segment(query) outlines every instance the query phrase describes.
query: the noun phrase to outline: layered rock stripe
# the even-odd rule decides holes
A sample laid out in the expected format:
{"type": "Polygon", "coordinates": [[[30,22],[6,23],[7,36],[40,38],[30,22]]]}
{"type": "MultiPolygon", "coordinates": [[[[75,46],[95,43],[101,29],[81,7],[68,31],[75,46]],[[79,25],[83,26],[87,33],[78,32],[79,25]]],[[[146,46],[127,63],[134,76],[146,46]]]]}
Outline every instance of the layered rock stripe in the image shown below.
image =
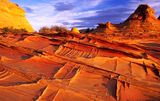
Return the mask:
{"type": "MultiPolygon", "coordinates": [[[[92,33],[85,34],[79,33],[80,34],[67,32],[65,33],[51,34],[41,33],[23,34],[10,33],[8,34],[2,33],[0,37],[0,100],[5,101],[66,101],[159,101],[160,99],[160,37],[154,38],[147,38],[143,41],[138,39],[129,39],[117,40],[116,38],[120,36],[115,36],[111,40],[107,39],[103,36],[92,33]]],[[[110,26],[110,23],[107,24],[110,26]]],[[[124,38],[125,36],[121,37],[124,38]]]]}

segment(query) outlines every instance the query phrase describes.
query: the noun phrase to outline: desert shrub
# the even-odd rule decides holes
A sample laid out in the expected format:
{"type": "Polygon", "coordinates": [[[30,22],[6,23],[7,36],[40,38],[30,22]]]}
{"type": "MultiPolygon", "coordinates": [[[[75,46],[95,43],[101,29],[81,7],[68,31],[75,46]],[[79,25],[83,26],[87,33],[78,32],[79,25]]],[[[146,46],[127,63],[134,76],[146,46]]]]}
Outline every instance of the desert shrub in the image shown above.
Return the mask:
{"type": "Polygon", "coordinates": [[[9,32],[9,28],[7,27],[3,27],[5,28],[1,28],[1,32],[4,33],[5,33],[9,32]]]}
{"type": "Polygon", "coordinates": [[[85,33],[89,33],[95,30],[93,29],[95,28],[87,28],[85,31],[85,33]]]}
{"type": "Polygon", "coordinates": [[[40,28],[39,32],[42,33],[49,33],[50,32],[50,28],[45,26],[45,27],[40,28]]]}
{"type": "Polygon", "coordinates": [[[17,34],[26,33],[28,31],[25,29],[17,29],[10,27],[5,27],[0,29],[2,33],[10,33],[17,34]]]}
{"type": "Polygon", "coordinates": [[[52,34],[60,33],[64,33],[68,32],[67,28],[66,28],[62,26],[51,26],[50,28],[48,27],[44,27],[40,28],[39,32],[41,33],[52,34]]]}
{"type": "Polygon", "coordinates": [[[67,28],[66,28],[62,26],[51,26],[50,31],[53,32],[63,33],[68,32],[67,28]]]}
{"type": "Polygon", "coordinates": [[[15,34],[20,34],[29,32],[25,29],[12,29],[11,32],[15,34]]]}

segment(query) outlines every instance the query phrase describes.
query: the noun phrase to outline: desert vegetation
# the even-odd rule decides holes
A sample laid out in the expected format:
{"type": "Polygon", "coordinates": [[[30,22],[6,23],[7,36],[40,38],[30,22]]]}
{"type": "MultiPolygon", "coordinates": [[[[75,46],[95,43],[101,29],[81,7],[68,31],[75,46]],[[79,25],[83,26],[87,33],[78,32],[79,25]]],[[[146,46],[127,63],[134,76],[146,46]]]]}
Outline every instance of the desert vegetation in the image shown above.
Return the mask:
{"type": "Polygon", "coordinates": [[[9,33],[18,34],[27,33],[29,32],[25,29],[18,29],[11,27],[3,27],[5,28],[0,28],[0,32],[5,34],[9,33]]]}
{"type": "Polygon", "coordinates": [[[45,26],[41,28],[40,27],[39,33],[53,34],[62,33],[67,33],[69,31],[66,27],[62,26],[53,26],[49,27],[45,26]]]}

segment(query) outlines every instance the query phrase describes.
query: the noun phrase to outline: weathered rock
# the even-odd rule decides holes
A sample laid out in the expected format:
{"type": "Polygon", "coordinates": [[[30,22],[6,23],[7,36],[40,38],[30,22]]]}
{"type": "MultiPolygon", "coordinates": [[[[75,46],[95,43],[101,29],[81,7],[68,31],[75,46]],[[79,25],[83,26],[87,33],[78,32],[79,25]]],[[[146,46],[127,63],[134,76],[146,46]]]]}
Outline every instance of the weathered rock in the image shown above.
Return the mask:
{"type": "Polygon", "coordinates": [[[154,16],[155,12],[154,9],[153,9],[149,6],[145,4],[143,4],[139,6],[131,16],[130,15],[128,19],[127,20],[127,21],[132,20],[142,20],[143,21],[152,19],[156,19],[155,14],[154,16]]]}
{"type": "Polygon", "coordinates": [[[10,28],[8,27],[12,27],[18,29],[25,29],[30,32],[33,32],[34,31],[32,27],[27,20],[25,16],[25,11],[16,4],[13,3],[8,0],[0,0],[0,28],[6,27],[10,28]]]}
{"type": "Polygon", "coordinates": [[[71,29],[71,33],[79,34],[80,33],[78,29],[79,28],[74,27],[71,29]]]}
{"type": "MultiPolygon", "coordinates": [[[[100,33],[109,34],[115,35],[115,33],[118,35],[123,37],[125,35],[129,37],[132,36],[139,36],[140,38],[140,35],[149,34],[160,34],[160,22],[159,20],[160,18],[157,19],[155,15],[155,13],[154,9],[153,9],[149,6],[145,4],[143,4],[139,6],[138,7],[133,14],[132,14],[123,22],[119,24],[112,24],[108,23],[104,24],[99,24],[99,25],[95,31],[95,33],[102,32],[100,33]]],[[[150,37],[149,35],[148,37],[150,37]]]]}
{"type": "MultiPolygon", "coordinates": [[[[22,33],[18,34],[12,33],[1,33],[0,38],[0,100],[7,101],[33,101],[31,100],[40,101],[160,101],[160,37],[153,38],[142,40],[144,41],[135,39],[130,40],[124,35],[125,40],[114,40],[118,36],[111,37],[111,40],[106,40],[104,36],[100,36],[95,34],[88,33],[78,34],[72,33],[74,32],[78,33],[77,29],[73,30],[73,32],[59,33],[54,35],[37,33],[22,33]]],[[[158,22],[157,19],[147,20],[143,21],[142,19],[135,20],[131,19],[128,23],[124,23],[121,25],[114,25],[110,23],[102,24],[101,28],[102,27],[106,28],[111,31],[115,31],[115,27],[123,29],[122,32],[131,32],[130,28],[137,27],[135,30],[140,31],[136,25],[138,22],[147,26],[149,21],[153,23],[158,22]],[[123,28],[123,24],[126,26],[126,29],[123,28]],[[129,24],[136,24],[132,25],[129,24]]],[[[145,27],[141,26],[141,29],[145,29],[145,27]]],[[[149,36],[153,34],[148,33],[149,36]]]]}

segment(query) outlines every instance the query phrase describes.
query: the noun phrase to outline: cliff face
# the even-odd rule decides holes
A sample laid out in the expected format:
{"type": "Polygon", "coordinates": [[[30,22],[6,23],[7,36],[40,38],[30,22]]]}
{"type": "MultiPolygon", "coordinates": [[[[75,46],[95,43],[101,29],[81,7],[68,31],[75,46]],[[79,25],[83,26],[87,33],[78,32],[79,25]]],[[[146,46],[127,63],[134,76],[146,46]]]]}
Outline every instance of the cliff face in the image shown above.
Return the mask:
{"type": "Polygon", "coordinates": [[[7,27],[12,27],[17,29],[21,29],[23,28],[30,32],[34,31],[32,27],[27,20],[25,16],[25,11],[16,4],[13,3],[8,0],[0,0],[0,28],[7,27]]]}

